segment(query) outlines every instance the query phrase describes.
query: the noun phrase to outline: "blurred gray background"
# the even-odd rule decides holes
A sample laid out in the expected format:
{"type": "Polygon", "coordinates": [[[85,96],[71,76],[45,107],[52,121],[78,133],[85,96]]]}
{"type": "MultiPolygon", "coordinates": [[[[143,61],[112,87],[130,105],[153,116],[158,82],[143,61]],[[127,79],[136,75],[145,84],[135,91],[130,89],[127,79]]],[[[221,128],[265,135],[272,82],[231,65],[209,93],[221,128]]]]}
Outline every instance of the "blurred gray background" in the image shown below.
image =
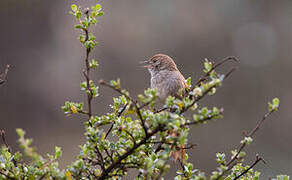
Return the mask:
{"type": "MultiPolygon", "coordinates": [[[[216,167],[215,152],[229,152],[239,144],[244,130],[250,131],[267,110],[267,102],[276,96],[282,100],[279,112],[272,115],[256,135],[255,141],[248,149],[248,162],[252,162],[258,152],[269,165],[260,164],[255,168],[264,172],[263,179],[283,173],[288,174],[292,171],[292,144],[291,140],[292,112],[291,72],[292,40],[292,0],[286,0],[166,0],[134,0],[112,1],[108,0],[102,2],[105,14],[93,30],[100,44],[92,55],[99,61],[100,65],[93,75],[95,80],[103,79],[108,80],[121,78],[122,86],[127,88],[135,96],[149,86],[150,74],[137,63],[157,53],[165,53],[173,57],[185,77],[191,76],[194,82],[202,73],[202,63],[205,58],[216,61],[226,56],[234,55],[240,58],[241,62],[239,68],[214,95],[205,99],[204,104],[210,106],[216,105],[225,109],[224,119],[198,127],[192,127],[190,141],[199,145],[191,151],[191,161],[198,167],[209,173],[216,167]]],[[[79,3],[84,7],[97,1],[68,1],[52,0],[48,1],[30,0],[0,0],[0,69],[3,70],[6,64],[12,64],[8,83],[0,87],[0,128],[7,130],[7,137],[14,150],[18,150],[15,128],[25,128],[28,137],[33,138],[39,152],[53,152],[55,144],[64,148],[61,163],[62,168],[74,159],[79,151],[78,145],[85,141],[83,136],[84,130],[82,125],[85,120],[81,117],[65,117],[60,108],[66,100],[77,101],[85,100],[85,96],[81,93],[79,84],[82,78],[84,51],[77,39],[79,32],[73,28],[74,20],[68,13],[72,2],[79,3]]],[[[110,90],[100,87],[100,96],[94,102],[94,109],[97,114],[102,114],[109,110],[112,95],[117,95],[110,90]]]]}

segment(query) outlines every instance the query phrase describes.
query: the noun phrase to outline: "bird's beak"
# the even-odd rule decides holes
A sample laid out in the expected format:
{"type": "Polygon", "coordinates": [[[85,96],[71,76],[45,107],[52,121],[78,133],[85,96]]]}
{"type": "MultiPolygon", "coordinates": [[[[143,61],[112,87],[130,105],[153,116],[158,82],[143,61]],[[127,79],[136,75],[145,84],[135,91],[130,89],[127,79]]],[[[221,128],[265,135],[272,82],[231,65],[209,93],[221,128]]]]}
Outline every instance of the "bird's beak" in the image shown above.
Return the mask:
{"type": "Polygon", "coordinates": [[[140,64],[144,65],[142,67],[150,69],[152,66],[149,61],[145,60],[147,61],[140,61],[140,64]]]}

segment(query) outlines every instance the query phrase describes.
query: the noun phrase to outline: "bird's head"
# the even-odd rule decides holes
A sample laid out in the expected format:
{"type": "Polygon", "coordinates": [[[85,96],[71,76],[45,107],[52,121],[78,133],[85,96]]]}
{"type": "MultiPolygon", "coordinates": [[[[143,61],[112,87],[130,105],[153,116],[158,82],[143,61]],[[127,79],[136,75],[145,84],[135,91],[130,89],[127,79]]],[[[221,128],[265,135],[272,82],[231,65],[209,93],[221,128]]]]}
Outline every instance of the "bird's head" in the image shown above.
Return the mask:
{"type": "Polygon", "coordinates": [[[163,54],[156,54],[148,60],[143,62],[147,65],[143,66],[145,67],[149,70],[151,74],[153,73],[157,73],[157,72],[165,70],[172,71],[176,71],[178,70],[176,65],[172,58],[167,55],[163,54]]]}

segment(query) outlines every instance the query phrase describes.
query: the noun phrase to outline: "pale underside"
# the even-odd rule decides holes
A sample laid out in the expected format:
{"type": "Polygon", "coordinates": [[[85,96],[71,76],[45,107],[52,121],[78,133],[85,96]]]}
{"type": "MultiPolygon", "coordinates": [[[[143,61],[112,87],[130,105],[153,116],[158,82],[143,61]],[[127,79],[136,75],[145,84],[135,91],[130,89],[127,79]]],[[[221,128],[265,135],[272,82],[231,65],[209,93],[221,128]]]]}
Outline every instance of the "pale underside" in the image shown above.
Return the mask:
{"type": "Polygon", "coordinates": [[[151,78],[151,88],[157,90],[157,94],[159,98],[162,102],[165,102],[166,99],[169,95],[177,97],[180,89],[184,91],[185,89],[185,80],[181,73],[179,71],[175,71],[163,70],[158,73],[151,73],[152,77],[151,78]]]}

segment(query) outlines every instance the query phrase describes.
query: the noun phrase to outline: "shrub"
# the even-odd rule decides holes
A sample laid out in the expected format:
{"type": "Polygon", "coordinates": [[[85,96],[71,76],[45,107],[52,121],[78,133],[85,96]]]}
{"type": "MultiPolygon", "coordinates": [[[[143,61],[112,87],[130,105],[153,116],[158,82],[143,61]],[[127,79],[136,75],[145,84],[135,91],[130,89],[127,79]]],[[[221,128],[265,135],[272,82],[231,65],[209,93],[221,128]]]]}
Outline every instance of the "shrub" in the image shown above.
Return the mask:
{"type": "MultiPolygon", "coordinates": [[[[136,98],[123,88],[119,79],[108,82],[100,80],[98,84],[109,88],[118,93],[118,97],[113,97],[112,111],[101,116],[95,116],[91,105],[93,100],[99,96],[98,87],[90,76],[90,72],[98,67],[98,62],[90,57],[92,51],[98,44],[94,35],[88,29],[97,23],[99,17],[103,15],[100,3],[88,9],[84,10],[73,3],[71,13],[77,21],[75,28],[81,31],[79,39],[86,52],[86,56],[84,60],[85,67],[83,73],[85,81],[81,83],[81,90],[85,93],[87,98],[85,102],[66,102],[62,108],[66,115],[82,114],[88,117],[88,121],[84,123],[86,142],[80,146],[80,152],[75,161],[65,169],[61,170],[58,166],[58,160],[62,153],[60,146],[55,148],[55,154],[44,157],[37,153],[31,145],[33,140],[25,138],[25,132],[20,129],[16,130],[19,136],[19,143],[24,153],[13,152],[6,141],[5,132],[1,130],[1,135],[4,145],[1,149],[0,162],[0,179],[120,179],[128,174],[129,169],[135,169],[136,179],[162,179],[169,168],[169,160],[173,159],[181,165],[174,179],[178,180],[185,179],[203,180],[208,179],[215,180],[230,179],[259,179],[261,173],[253,169],[258,162],[265,162],[260,155],[255,156],[255,161],[247,166],[244,158],[247,154],[243,151],[253,140],[255,134],[263,123],[279,106],[279,99],[275,98],[268,105],[268,111],[256,125],[240,142],[239,148],[232,151],[231,156],[224,153],[216,153],[216,159],[218,166],[211,175],[207,175],[193,165],[189,160],[188,150],[191,150],[194,145],[188,139],[190,128],[204,124],[212,120],[223,118],[223,108],[213,107],[201,107],[200,102],[205,98],[216,93],[216,89],[222,86],[223,81],[235,70],[234,68],[222,75],[217,72],[218,67],[232,61],[237,62],[236,57],[228,57],[216,63],[205,59],[203,69],[204,75],[195,83],[191,83],[191,78],[186,79],[189,87],[187,95],[183,98],[168,97],[163,107],[157,109],[156,100],[156,91],[152,89],[146,90],[136,98]],[[193,112],[192,120],[186,116],[186,112],[193,112]],[[28,157],[29,161],[23,161],[23,154],[28,157]]],[[[282,180],[288,180],[289,176],[280,175],[275,179],[282,180]]]]}

